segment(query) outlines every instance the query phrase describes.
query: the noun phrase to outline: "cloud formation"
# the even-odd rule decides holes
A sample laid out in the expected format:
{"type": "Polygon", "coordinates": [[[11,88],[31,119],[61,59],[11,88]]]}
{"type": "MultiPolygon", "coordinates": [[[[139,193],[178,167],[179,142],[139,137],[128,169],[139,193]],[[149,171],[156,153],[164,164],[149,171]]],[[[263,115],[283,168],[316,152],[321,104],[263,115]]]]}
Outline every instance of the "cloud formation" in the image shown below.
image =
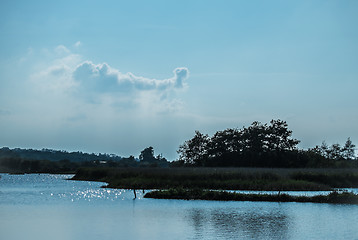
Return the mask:
{"type": "Polygon", "coordinates": [[[99,64],[95,64],[90,61],[85,61],[76,68],[73,73],[73,79],[78,82],[84,87],[96,91],[103,92],[130,91],[134,90],[145,91],[155,90],[162,91],[176,89],[182,89],[185,85],[185,81],[190,73],[187,68],[182,67],[174,69],[174,76],[170,78],[161,80],[156,79],[152,79],[134,75],[133,73],[122,73],[118,70],[111,67],[106,63],[99,64]]]}
{"type": "Polygon", "coordinates": [[[79,100],[85,104],[99,104],[109,106],[123,110],[123,109],[145,112],[149,109],[155,113],[170,113],[175,112],[183,108],[183,101],[175,96],[180,92],[178,91],[187,88],[186,80],[189,76],[189,70],[184,67],[174,68],[172,77],[161,79],[157,79],[138,76],[130,72],[124,73],[106,63],[96,64],[89,60],[84,59],[81,55],[73,53],[70,49],[62,45],[60,45],[47,53],[50,57],[43,67],[32,73],[31,78],[36,85],[36,89],[45,94],[51,92],[52,96],[54,94],[61,95],[65,98],[69,97],[74,99],[79,100]]]}

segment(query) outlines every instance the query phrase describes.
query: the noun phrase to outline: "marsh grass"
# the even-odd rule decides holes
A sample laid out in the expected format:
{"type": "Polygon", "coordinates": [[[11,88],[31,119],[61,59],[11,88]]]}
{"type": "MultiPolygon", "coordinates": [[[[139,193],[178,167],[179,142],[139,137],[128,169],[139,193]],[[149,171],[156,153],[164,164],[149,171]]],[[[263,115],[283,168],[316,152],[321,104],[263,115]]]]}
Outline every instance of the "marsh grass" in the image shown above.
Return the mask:
{"type": "Polygon", "coordinates": [[[329,190],[335,187],[346,187],[357,186],[358,181],[357,174],[354,170],[346,169],[284,169],[276,168],[272,169],[264,168],[83,168],[78,171],[73,179],[78,180],[90,180],[107,182],[109,188],[140,189],[158,189],[181,188],[192,189],[196,188],[203,189],[232,190],[243,190],[296,191],[306,191],[329,190]]]}
{"type": "Polygon", "coordinates": [[[298,180],[313,182],[324,184],[326,184],[332,187],[337,188],[351,188],[358,187],[358,173],[356,172],[340,172],[342,173],[326,172],[322,173],[316,172],[299,172],[291,174],[291,179],[298,180]]]}

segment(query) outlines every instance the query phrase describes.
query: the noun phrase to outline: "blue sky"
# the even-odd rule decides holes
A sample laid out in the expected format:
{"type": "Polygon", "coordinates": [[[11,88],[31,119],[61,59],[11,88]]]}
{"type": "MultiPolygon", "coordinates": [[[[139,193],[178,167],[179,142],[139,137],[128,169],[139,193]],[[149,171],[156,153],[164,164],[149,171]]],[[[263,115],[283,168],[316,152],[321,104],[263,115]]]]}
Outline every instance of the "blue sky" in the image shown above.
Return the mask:
{"type": "Polygon", "coordinates": [[[176,159],[178,146],[193,136],[195,130],[210,134],[227,128],[248,126],[254,121],[269,122],[272,118],[286,120],[295,137],[302,141],[299,147],[306,148],[319,144],[324,140],[329,144],[344,143],[349,136],[356,145],[358,141],[358,27],[358,1],[151,1],[10,1],[2,0],[0,6],[0,146],[31,148],[51,148],[75,151],[116,153],[123,156],[138,155],[144,147],[153,146],[157,154],[161,153],[170,160],[176,159]]]}

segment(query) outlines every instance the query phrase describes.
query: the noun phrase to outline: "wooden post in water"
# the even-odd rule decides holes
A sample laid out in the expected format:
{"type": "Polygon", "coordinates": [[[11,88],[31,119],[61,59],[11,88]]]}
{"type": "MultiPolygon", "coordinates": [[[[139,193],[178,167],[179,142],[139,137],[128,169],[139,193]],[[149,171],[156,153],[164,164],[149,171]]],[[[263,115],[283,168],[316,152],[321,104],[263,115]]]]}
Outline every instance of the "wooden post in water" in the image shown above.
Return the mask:
{"type": "Polygon", "coordinates": [[[133,189],[134,195],[134,199],[136,199],[136,191],[137,190],[133,189]]]}

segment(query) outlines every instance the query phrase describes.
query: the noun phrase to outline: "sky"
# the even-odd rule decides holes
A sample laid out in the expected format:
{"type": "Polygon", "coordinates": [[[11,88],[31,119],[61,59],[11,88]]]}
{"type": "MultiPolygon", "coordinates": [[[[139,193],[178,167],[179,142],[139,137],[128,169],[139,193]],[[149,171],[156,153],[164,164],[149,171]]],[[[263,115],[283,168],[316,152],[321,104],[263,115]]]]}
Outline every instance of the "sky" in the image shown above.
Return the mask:
{"type": "Polygon", "coordinates": [[[169,160],[176,160],[179,145],[194,136],[195,130],[211,135],[220,130],[247,127],[255,120],[266,124],[272,119],[286,120],[295,137],[301,141],[299,147],[306,149],[325,142],[344,144],[348,137],[358,146],[358,13],[358,1],[353,0],[251,1],[230,0],[132,1],[35,1],[1,0],[0,7],[0,147],[41,149],[46,148],[61,150],[117,154],[121,156],[139,155],[144,148],[152,146],[156,154],[161,154],[169,160]]]}

